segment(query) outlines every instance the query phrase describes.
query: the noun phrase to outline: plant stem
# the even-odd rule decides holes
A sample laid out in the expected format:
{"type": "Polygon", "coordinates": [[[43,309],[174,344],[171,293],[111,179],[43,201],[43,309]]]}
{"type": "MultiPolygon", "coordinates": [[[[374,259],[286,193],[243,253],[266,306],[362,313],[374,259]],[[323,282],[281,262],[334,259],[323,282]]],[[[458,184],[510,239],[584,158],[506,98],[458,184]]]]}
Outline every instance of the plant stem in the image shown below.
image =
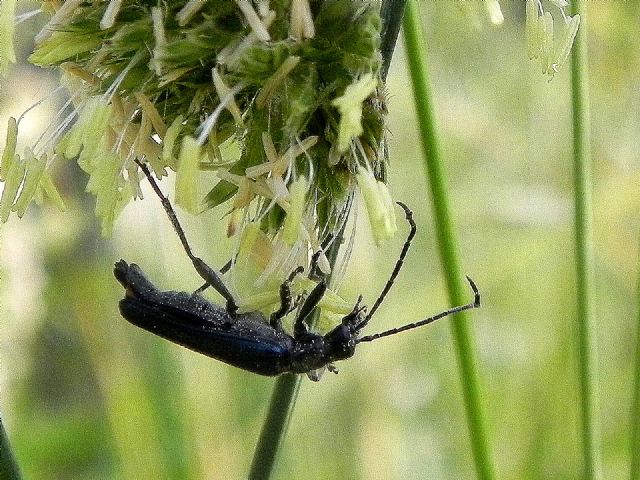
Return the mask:
{"type": "Polygon", "coordinates": [[[381,7],[380,13],[382,21],[381,40],[380,51],[383,59],[381,71],[381,77],[384,82],[387,76],[400,29],[405,8],[406,0],[383,0],[381,7]]]}
{"type": "Polygon", "coordinates": [[[640,480],[640,253],[639,256],[638,269],[637,302],[637,323],[636,346],[635,373],[633,397],[631,411],[631,431],[630,454],[631,459],[630,472],[630,480],[640,480]]]}
{"type": "MultiPolygon", "coordinates": [[[[404,26],[404,36],[423,150],[425,164],[433,205],[440,259],[443,268],[451,305],[459,305],[465,301],[458,251],[448,204],[448,196],[438,142],[435,120],[432,110],[427,60],[426,43],[421,25],[417,0],[409,0],[406,7],[404,26]]],[[[491,480],[494,476],[486,436],[486,430],[475,358],[475,348],[473,339],[464,314],[459,314],[450,320],[458,359],[468,424],[477,477],[483,480],[491,480]]]]}
{"type": "Polygon", "coordinates": [[[14,456],[11,449],[8,438],[6,434],[1,418],[0,421],[0,480],[20,480],[22,477],[14,456]]]}
{"type": "Polygon", "coordinates": [[[275,462],[277,454],[284,438],[298,394],[302,376],[293,374],[287,374],[279,377],[276,381],[268,409],[267,415],[260,434],[250,471],[248,476],[249,480],[265,480],[270,478],[275,462]]]}
{"type": "MultiPolygon", "coordinates": [[[[270,478],[275,464],[276,458],[286,432],[297,397],[302,377],[298,375],[289,374],[280,376],[276,381],[269,405],[267,415],[260,434],[257,444],[248,478],[252,480],[265,480],[270,478]]],[[[392,55],[395,48],[406,0],[384,0],[381,9],[381,14],[383,25],[381,33],[381,51],[383,62],[381,69],[381,77],[383,81],[386,79],[392,55]]],[[[335,266],[339,250],[343,240],[344,225],[329,250],[328,255],[329,262],[333,271],[335,266]]],[[[330,283],[330,277],[326,280],[330,283]]]]}
{"type": "MultiPolygon", "coordinates": [[[[269,405],[266,418],[259,437],[248,477],[249,480],[268,480],[271,476],[274,465],[288,426],[297,397],[303,375],[286,374],[279,377],[276,381],[269,405]]],[[[326,280],[330,286],[331,276],[335,267],[339,250],[343,240],[344,224],[328,251],[328,258],[332,271],[326,280]]],[[[315,323],[319,310],[316,313],[315,323]]]]}
{"type": "Polygon", "coordinates": [[[581,391],[581,406],[583,465],[584,471],[582,477],[587,480],[595,480],[601,478],[600,452],[600,428],[598,416],[596,327],[594,314],[593,267],[593,243],[591,186],[590,129],[586,24],[586,1],[574,1],[572,13],[581,15],[581,24],[573,45],[572,68],[573,150],[574,170],[575,238],[577,288],[577,319],[579,370],[579,379],[581,391]]]}

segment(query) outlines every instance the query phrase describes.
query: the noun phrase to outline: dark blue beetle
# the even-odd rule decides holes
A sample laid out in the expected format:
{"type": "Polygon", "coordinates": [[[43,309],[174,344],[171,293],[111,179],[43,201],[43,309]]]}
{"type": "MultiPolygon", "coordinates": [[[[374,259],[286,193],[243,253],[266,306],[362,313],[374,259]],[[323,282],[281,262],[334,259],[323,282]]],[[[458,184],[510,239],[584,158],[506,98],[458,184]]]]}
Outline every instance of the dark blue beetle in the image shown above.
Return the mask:
{"type": "Polygon", "coordinates": [[[168,340],[236,367],[262,375],[273,376],[285,373],[307,373],[313,379],[317,379],[313,372],[325,367],[336,372],[333,362],[349,358],[354,355],[357,344],[422,326],[454,313],[480,306],[480,295],[473,281],[467,277],[474,294],[474,301],[468,304],[452,308],[427,319],[368,336],[359,336],[385,298],[400,270],[416,230],[410,209],[400,202],[411,229],[395,267],[381,294],[367,314],[359,299],[352,311],[342,319],[341,323],[324,335],[309,331],[307,324],[326,290],[326,282],[322,279],[299,307],[292,299],[290,285],[295,275],[302,273],[302,268],[296,269],[280,287],[281,307],[268,318],[260,312],[237,313],[237,304],[217,272],[193,254],[169,201],[161,192],[146,166],[139,163],[161,201],[184,247],[196,270],[205,281],[204,285],[194,293],[167,291],[160,291],[148,280],[138,266],[121,260],[115,264],[114,275],[125,289],[125,297],[119,303],[121,315],[133,324],[168,340]],[[226,306],[213,304],[198,294],[210,285],[227,301],[226,306]],[[297,308],[297,313],[292,336],[283,329],[280,319],[297,308]]]}

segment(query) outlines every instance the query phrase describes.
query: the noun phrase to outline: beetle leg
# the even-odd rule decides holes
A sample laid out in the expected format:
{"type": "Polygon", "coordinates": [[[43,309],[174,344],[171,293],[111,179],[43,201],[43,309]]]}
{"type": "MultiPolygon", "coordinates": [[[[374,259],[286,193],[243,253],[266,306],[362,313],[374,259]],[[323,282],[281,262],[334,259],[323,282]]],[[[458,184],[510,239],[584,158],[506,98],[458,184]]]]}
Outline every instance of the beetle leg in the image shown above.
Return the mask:
{"type": "Polygon", "coordinates": [[[234,263],[235,259],[233,258],[232,258],[227,261],[227,262],[219,271],[219,273],[223,275],[227,273],[230,270],[234,263]]]}
{"type": "Polygon", "coordinates": [[[158,197],[182,244],[195,269],[205,282],[213,287],[227,302],[227,310],[230,314],[234,314],[237,310],[237,305],[232,295],[222,280],[219,274],[213,268],[209,266],[201,259],[194,255],[188,242],[185,234],[179,222],[176,214],[172,206],[167,197],[163,194],[154,178],[146,165],[137,160],[134,160],[141,169],[147,178],[152,188],[158,197]]]}
{"type": "MultiPolygon", "coordinates": [[[[193,295],[199,295],[212,285],[211,284],[207,282],[206,282],[193,292],[193,295]]],[[[219,270],[220,274],[224,274],[223,275],[229,271],[233,264],[233,259],[231,259],[219,270]]]]}
{"type": "Polygon", "coordinates": [[[270,316],[270,323],[273,328],[277,330],[281,330],[281,319],[291,311],[294,306],[291,289],[291,283],[296,275],[300,274],[304,271],[304,267],[297,267],[290,275],[280,286],[280,308],[270,316]]]}
{"type": "Polygon", "coordinates": [[[314,253],[311,258],[309,274],[308,278],[313,280],[320,281],[326,277],[326,274],[322,272],[318,265],[321,256],[325,254],[323,249],[320,249],[314,253]]]}
{"type": "Polygon", "coordinates": [[[307,319],[315,309],[321,300],[325,293],[327,288],[326,282],[323,280],[315,286],[302,305],[298,313],[294,326],[294,338],[299,338],[304,335],[307,334],[308,330],[305,323],[307,319]]]}
{"type": "Polygon", "coordinates": [[[209,283],[205,282],[204,284],[199,287],[194,291],[192,295],[199,295],[207,289],[210,285],[209,283]]]}

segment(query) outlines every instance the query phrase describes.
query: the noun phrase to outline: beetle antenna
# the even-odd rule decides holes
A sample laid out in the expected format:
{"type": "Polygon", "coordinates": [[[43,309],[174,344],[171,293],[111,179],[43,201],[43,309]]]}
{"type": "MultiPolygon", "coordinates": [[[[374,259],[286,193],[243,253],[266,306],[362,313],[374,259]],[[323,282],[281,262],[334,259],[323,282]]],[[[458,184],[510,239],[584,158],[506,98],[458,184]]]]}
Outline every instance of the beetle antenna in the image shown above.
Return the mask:
{"type": "Polygon", "coordinates": [[[357,326],[357,330],[360,330],[366,326],[384,300],[394,283],[402,267],[412,241],[416,233],[417,229],[415,222],[413,219],[413,213],[403,202],[397,202],[400,207],[404,210],[407,221],[410,226],[410,231],[406,239],[399,257],[393,270],[381,293],[373,305],[371,309],[363,321],[357,326]]]}
{"type": "Polygon", "coordinates": [[[396,334],[405,331],[423,326],[434,322],[440,319],[459,312],[480,307],[481,303],[480,294],[476,285],[472,279],[467,276],[467,279],[474,293],[474,301],[468,304],[451,308],[424,320],[375,334],[361,337],[356,340],[356,343],[369,342],[384,337],[396,334]]]}

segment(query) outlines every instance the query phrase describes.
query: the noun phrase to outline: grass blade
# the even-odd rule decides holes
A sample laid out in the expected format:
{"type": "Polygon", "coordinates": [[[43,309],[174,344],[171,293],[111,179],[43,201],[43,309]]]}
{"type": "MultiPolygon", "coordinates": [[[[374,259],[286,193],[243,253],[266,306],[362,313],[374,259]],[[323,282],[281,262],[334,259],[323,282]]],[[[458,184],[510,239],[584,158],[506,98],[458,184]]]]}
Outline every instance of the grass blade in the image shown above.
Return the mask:
{"type": "Polygon", "coordinates": [[[384,82],[387,76],[401,25],[405,7],[406,0],[383,0],[380,13],[382,20],[381,41],[380,50],[383,61],[381,72],[381,76],[384,82]]]}
{"type": "MultiPolygon", "coordinates": [[[[422,30],[417,0],[409,0],[406,6],[404,25],[405,41],[414,97],[415,101],[426,169],[433,204],[440,259],[442,264],[451,304],[458,305],[465,302],[463,281],[464,276],[461,272],[457,246],[449,210],[448,196],[442,162],[440,156],[435,120],[432,110],[427,61],[426,42],[422,30]]],[[[486,434],[486,430],[475,358],[475,349],[473,339],[464,314],[460,314],[451,320],[462,384],[469,431],[477,476],[483,480],[491,480],[494,476],[486,434]]]]}
{"type": "Polygon", "coordinates": [[[589,480],[601,479],[600,444],[600,425],[598,417],[596,327],[594,313],[593,232],[592,221],[592,186],[590,144],[590,126],[588,82],[586,2],[577,1],[573,3],[573,14],[581,14],[581,25],[575,39],[573,48],[571,81],[572,87],[574,187],[576,269],[577,281],[577,321],[579,369],[579,378],[581,397],[582,446],[584,469],[582,478],[589,480]]]}
{"type": "Polygon", "coordinates": [[[638,327],[637,325],[635,371],[634,387],[631,411],[631,432],[630,455],[631,459],[630,474],[630,480],[640,480],[640,260],[638,263],[639,270],[637,290],[637,309],[638,307],[637,317],[638,327]]]}
{"type": "Polygon", "coordinates": [[[0,421],[0,479],[5,480],[20,480],[22,477],[12,451],[1,418],[0,421]]]}

